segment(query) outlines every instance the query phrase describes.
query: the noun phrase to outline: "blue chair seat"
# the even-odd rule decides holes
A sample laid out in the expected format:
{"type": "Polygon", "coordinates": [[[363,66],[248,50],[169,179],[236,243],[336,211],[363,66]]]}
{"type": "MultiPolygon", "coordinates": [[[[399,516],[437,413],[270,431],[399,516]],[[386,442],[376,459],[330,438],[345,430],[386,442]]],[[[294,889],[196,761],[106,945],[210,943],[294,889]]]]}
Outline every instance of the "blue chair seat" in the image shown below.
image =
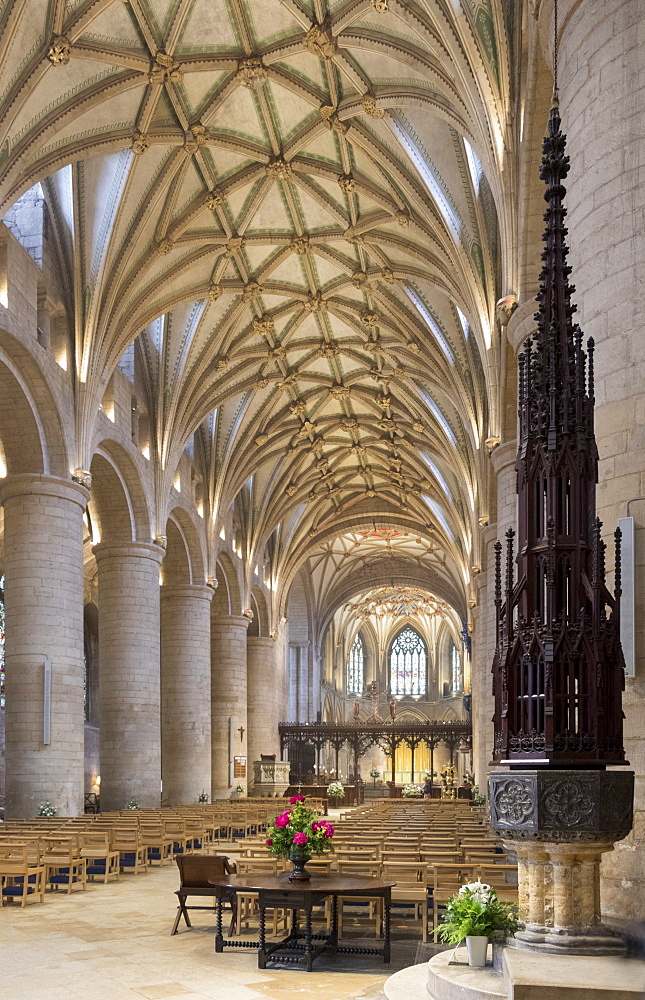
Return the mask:
{"type": "Polygon", "coordinates": [[[69,884],[70,879],[72,883],[78,881],[78,877],[74,875],[64,874],[60,874],[56,875],[50,876],[49,881],[50,883],[59,884],[69,884]]]}
{"type": "MultiPolygon", "coordinates": [[[[11,896],[23,895],[23,885],[13,885],[11,886],[7,886],[2,889],[2,895],[11,896]]],[[[28,895],[34,892],[36,890],[28,885],[27,890],[28,895]]]]}
{"type": "Polygon", "coordinates": [[[94,875],[105,875],[105,864],[97,864],[99,863],[87,866],[87,874],[94,875]]]}

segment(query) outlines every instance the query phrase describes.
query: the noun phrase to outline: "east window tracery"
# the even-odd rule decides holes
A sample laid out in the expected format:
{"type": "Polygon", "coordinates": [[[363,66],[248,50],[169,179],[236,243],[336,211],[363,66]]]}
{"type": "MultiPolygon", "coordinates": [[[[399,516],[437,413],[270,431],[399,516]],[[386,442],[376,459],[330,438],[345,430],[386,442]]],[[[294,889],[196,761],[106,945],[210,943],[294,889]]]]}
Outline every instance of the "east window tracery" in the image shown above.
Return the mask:
{"type": "Polygon", "coordinates": [[[422,695],[426,693],[427,683],[427,655],[426,644],[418,632],[410,626],[398,633],[392,644],[390,652],[390,689],[392,695],[422,695]]]}

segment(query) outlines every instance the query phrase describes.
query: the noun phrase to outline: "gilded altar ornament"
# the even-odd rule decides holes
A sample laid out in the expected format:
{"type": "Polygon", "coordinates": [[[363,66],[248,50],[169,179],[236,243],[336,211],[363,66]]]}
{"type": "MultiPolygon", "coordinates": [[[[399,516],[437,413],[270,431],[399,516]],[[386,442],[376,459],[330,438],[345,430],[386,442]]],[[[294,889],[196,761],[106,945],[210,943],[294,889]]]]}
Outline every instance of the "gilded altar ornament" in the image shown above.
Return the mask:
{"type": "Polygon", "coordinates": [[[223,293],[223,291],[220,285],[216,283],[211,283],[208,292],[208,300],[211,302],[216,302],[220,298],[223,293]]]}
{"type": "Polygon", "coordinates": [[[265,167],[265,171],[266,175],[278,180],[286,180],[292,175],[293,171],[292,165],[281,156],[277,156],[268,162],[265,167]]]}
{"type": "Polygon", "coordinates": [[[338,176],[338,184],[342,191],[347,194],[352,193],[355,189],[355,181],[351,172],[349,173],[343,173],[338,176]]]}
{"type": "Polygon", "coordinates": [[[179,83],[183,82],[184,73],[181,65],[171,56],[162,51],[157,52],[152,61],[150,71],[148,75],[149,83],[153,85],[164,85],[168,83],[179,83]]]}
{"type": "Polygon", "coordinates": [[[309,237],[305,236],[301,236],[299,237],[293,237],[290,242],[290,248],[293,253],[300,256],[304,256],[307,252],[309,248],[309,237]]]}
{"type": "Polygon", "coordinates": [[[332,59],[337,49],[337,43],[332,33],[329,23],[326,21],[321,24],[313,25],[307,32],[304,39],[304,45],[307,51],[321,58],[332,59]]]}
{"type": "Polygon", "coordinates": [[[254,90],[266,83],[268,78],[268,73],[262,62],[261,58],[256,56],[249,56],[242,59],[238,62],[237,76],[245,87],[250,90],[254,90]]]}
{"type": "Polygon", "coordinates": [[[150,145],[149,136],[137,129],[135,129],[132,136],[131,149],[136,155],[141,155],[146,152],[150,145]]]}
{"type": "Polygon", "coordinates": [[[363,109],[368,116],[378,120],[383,118],[385,114],[385,110],[383,108],[379,108],[374,97],[370,94],[366,94],[361,101],[363,109]]]}
{"type": "Polygon", "coordinates": [[[70,62],[72,47],[70,41],[66,36],[61,35],[53,37],[47,52],[47,58],[53,66],[65,66],[70,62]]]}

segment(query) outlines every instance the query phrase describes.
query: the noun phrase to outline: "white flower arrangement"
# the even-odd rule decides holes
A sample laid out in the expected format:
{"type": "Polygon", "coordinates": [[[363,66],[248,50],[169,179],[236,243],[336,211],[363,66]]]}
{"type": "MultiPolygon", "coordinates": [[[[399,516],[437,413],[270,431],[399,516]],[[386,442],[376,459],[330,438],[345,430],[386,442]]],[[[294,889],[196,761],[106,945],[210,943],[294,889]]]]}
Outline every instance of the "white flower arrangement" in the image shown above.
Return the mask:
{"type": "Polygon", "coordinates": [[[46,817],[55,817],[57,813],[56,808],[48,801],[47,801],[39,806],[39,815],[46,817]]]}
{"type": "Polygon", "coordinates": [[[459,895],[465,895],[469,893],[472,900],[483,905],[487,905],[491,898],[491,886],[478,880],[461,886],[459,890],[459,895]]]}
{"type": "Polygon", "coordinates": [[[135,810],[139,809],[139,804],[133,797],[125,804],[125,809],[131,810],[135,810]]]}
{"type": "Polygon", "coordinates": [[[336,780],[330,783],[327,787],[327,794],[328,798],[339,799],[344,797],[345,791],[343,784],[340,781],[336,780]]]}
{"type": "Polygon", "coordinates": [[[417,797],[422,795],[423,791],[422,787],[418,784],[414,783],[408,783],[403,786],[402,793],[402,797],[417,797]]]}
{"type": "Polygon", "coordinates": [[[243,786],[240,784],[238,784],[235,789],[236,794],[243,794],[244,790],[243,786]]]}
{"type": "Polygon", "coordinates": [[[369,772],[369,776],[373,778],[377,778],[380,777],[380,772],[377,768],[373,767],[369,772]]]}
{"type": "Polygon", "coordinates": [[[198,803],[208,803],[209,801],[209,795],[204,791],[203,791],[199,794],[198,799],[198,803]]]}

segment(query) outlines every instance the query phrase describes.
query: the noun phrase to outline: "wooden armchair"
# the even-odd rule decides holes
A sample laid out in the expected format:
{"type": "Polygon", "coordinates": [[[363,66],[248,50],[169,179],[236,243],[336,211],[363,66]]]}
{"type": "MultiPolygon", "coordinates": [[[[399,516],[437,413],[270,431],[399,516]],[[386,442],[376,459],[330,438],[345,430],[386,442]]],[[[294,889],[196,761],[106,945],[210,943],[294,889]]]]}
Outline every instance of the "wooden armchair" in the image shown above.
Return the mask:
{"type": "Polygon", "coordinates": [[[29,900],[44,902],[45,882],[45,867],[34,858],[30,850],[30,845],[8,841],[0,842],[0,893],[3,904],[5,900],[19,900],[21,907],[25,906],[29,900]]]}
{"type": "MultiPolygon", "coordinates": [[[[209,880],[221,879],[237,869],[226,856],[187,854],[180,854],[175,857],[180,877],[180,886],[176,893],[179,903],[171,934],[176,935],[181,916],[183,915],[187,928],[192,926],[187,910],[210,910],[214,912],[215,905],[208,906],[186,905],[186,899],[191,896],[210,897],[214,902],[216,890],[209,880]]],[[[232,891],[224,897],[231,907],[232,914],[229,930],[229,937],[234,931],[237,912],[236,892],[232,891]]]]}

